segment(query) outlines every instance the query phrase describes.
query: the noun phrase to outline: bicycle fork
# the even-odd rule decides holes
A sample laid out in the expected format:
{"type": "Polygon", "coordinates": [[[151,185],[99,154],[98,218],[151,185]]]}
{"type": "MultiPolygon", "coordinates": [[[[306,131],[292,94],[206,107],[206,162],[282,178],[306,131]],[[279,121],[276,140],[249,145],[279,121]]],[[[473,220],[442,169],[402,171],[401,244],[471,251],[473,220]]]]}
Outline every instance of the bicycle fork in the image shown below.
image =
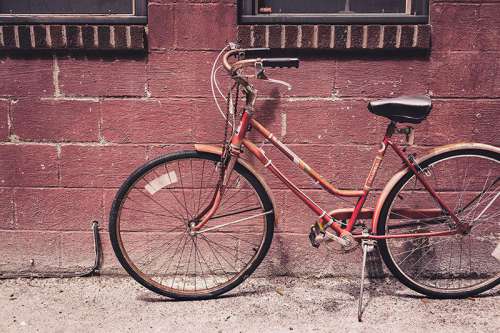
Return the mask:
{"type": "MultiPolygon", "coordinates": [[[[220,185],[216,189],[214,196],[211,201],[204,210],[200,213],[196,219],[202,218],[198,224],[194,220],[191,226],[191,231],[195,233],[199,231],[213,216],[219,207],[223,196],[224,190],[228,183],[235,165],[239,157],[239,152],[233,153],[233,149],[231,149],[231,156],[227,166],[224,173],[224,177],[220,185]]],[[[221,165],[220,167],[222,168],[225,166],[221,165]]]]}

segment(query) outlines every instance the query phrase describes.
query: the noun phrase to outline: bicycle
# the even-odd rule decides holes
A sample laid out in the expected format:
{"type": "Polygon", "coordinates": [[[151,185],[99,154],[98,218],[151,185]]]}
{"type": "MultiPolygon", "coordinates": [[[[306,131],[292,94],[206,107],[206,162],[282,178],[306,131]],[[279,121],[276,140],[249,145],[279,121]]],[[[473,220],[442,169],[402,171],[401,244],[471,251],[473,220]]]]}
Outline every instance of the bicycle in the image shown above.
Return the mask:
{"type": "Polygon", "coordinates": [[[364,273],[367,253],[377,246],[388,269],[404,285],[424,295],[440,298],[462,298],[476,295],[500,284],[500,224],[498,220],[498,182],[500,174],[500,149],[490,145],[475,143],[459,143],[436,148],[421,158],[404,152],[413,145],[414,129],[412,125],[400,127],[401,123],[418,124],[426,119],[432,108],[431,98],[424,96],[400,97],[370,102],[367,109],[374,114],[388,118],[390,122],[362,189],[358,190],[339,189],[312,168],[253,117],[257,92],[249,79],[260,79],[289,86],[286,82],[267,77],[264,69],[270,67],[300,67],[298,58],[261,58],[269,49],[240,49],[232,43],[220,52],[212,69],[211,84],[217,106],[226,120],[223,147],[195,144],[194,150],[177,152],[159,157],[144,164],[131,174],[118,191],[111,209],[109,230],[113,249],[122,266],[139,283],[156,293],[176,299],[191,300],[216,297],[236,287],[255,271],[269,250],[273,236],[276,214],[276,205],[270,189],[261,176],[243,155],[244,150],[253,156],[311,209],[318,217],[308,232],[311,245],[317,247],[324,242],[334,242],[345,252],[361,246],[363,252],[358,319],[361,319],[364,273]],[[254,129],[282,153],[324,190],[335,196],[356,198],[354,208],[328,210],[316,203],[280,171],[262,149],[245,136],[254,129]],[[384,187],[374,208],[363,208],[385,154],[390,146],[404,165],[384,187]],[[215,75],[222,66],[235,82],[227,96],[227,109],[224,115],[215,97],[214,86],[220,92],[215,75]],[[400,134],[406,136],[403,149],[393,141],[393,137],[400,134]],[[245,104],[239,115],[238,102],[240,93],[244,94],[245,104]],[[372,219],[371,226],[360,221],[372,219]],[[215,69],[221,56],[223,64],[215,69]]]}

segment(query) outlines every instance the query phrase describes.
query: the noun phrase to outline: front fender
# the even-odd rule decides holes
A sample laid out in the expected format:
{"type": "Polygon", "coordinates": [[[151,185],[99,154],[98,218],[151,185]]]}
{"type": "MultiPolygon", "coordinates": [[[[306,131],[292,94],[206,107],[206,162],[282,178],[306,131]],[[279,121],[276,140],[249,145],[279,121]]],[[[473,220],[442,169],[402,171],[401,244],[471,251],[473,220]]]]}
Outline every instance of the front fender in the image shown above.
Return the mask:
{"type": "MultiPolygon", "coordinates": [[[[416,159],[416,163],[419,164],[426,160],[442,153],[454,151],[464,149],[482,149],[495,152],[500,154],[500,148],[490,145],[479,143],[455,143],[434,148],[427,154],[421,157],[416,159]]],[[[377,232],[378,221],[380,216],[380,212],[385,201],[390,192],[397,182],[409,171],[409,167],[404,167],[394,174],[392,178],[388,181],[379,197],[377,202],[372,220],[372,232],[377,232]]]]}
{"type": "MultiPolygon", "coordinates": [[[[238,162],[250,171],[258,180],[263,186],[265,190],[269,196],[272,204],[275,217],[275,224],[277,224],[279,220],[279,216],[275,199],[271,190],[260,173],[256,171],[254,166],[247,160],[239,156],[238,162]]],[[[194,148],[196,151],[214,154],[218,155],[222,155],[222,148],[217,146],[210,145],[204,144],[195,144],[194,148]]]]}

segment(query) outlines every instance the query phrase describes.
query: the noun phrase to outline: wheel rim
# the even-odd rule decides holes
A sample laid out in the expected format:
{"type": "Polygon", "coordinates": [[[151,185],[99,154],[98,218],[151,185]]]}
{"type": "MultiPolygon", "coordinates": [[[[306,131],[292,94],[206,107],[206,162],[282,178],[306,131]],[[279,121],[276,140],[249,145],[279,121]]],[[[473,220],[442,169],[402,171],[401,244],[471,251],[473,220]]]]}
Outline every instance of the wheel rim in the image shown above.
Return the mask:
{"type": "Polygon", "coordinates": [[[229,181],[219,209],[206,226],[215,229],[193,236],[189,231],[188,224],[210,203],[218,180],[218,161],[214,158],[185,157],[158,164],[136,179],[121,200],[116,221],[117,238],[122,255],[132,271],[148,286],[152,286],[163,293],[181,297],[193,297],[207,295],[226,288],[242,277],[245,272],[253,265],[264,244],[267,228],[266,217],[273,212],[265,207],[249,176],[245,177],[241,167],[236,167],[229,181]]]}
{"type": "MultiPolygon", "coordinates": [[[[424,237],[408,239],[387,239],[386,243],[388,252],[398,270],[412,283],[425,289],[443,293],[455,293],[476,290],[500,279],[500,222],[500,200],[498,196],[500,189],[500,165],[498,158],[474,154],[450,156],[430,163],[420,171],[430,184],[449,205],[460,220],[471,224],[471,231],[466,235],[459,235],[440,237],[424,237]]],[[[416,233],[451,230],[452,219],[444,213],[439,217],[410,219],[396,212],[398,208],[430,208],[435,209],[439,206],[412,174],[395,195],[386,217],[392,216],[385,223],[386,234],[416,233]]]]}

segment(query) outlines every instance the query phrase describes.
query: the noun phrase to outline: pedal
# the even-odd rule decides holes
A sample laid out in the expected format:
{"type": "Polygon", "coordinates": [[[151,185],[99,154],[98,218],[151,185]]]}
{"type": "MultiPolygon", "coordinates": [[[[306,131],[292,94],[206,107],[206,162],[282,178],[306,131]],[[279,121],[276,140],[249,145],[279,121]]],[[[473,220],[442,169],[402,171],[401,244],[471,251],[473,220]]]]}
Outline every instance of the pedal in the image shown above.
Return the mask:
{"type": "Polygon", "coordinates": [[[323,240],[324,238],[324,232],[322,231],[317,223],[316,223],[311,226],[309,236],[309,240],[312,246],[316,248],[318,248],[323,240]]]}

